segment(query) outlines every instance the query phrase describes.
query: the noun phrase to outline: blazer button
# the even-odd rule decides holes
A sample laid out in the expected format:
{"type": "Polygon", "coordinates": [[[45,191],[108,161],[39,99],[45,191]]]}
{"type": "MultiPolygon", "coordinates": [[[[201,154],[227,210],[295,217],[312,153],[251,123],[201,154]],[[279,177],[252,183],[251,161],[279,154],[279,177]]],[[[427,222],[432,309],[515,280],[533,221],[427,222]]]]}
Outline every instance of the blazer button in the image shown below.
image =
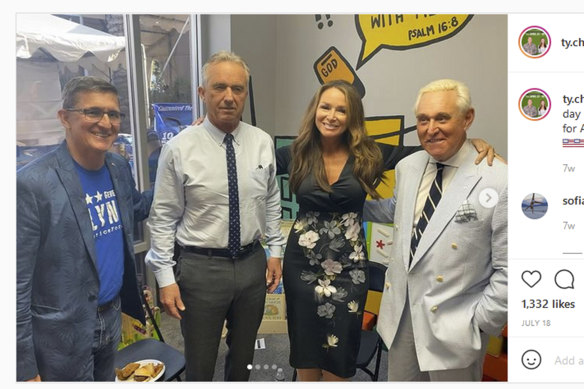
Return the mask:
{"type": "Polygon", "coordinates": [[[396,224],[394,224],[394,228],[397,230],[399,230],[399,226],[396,224]]]}
{"type": "Polygon", "coordinates": [[[436,277],[436,281],[438,282],[442,282],[444,281],[444,277],[441,275],[440,275],[436,277]]]}
{"type": "Polygon", "coordinates": [[[434,313],[438,310],[438,306],[434,306],[430,309],[432,313],[434,313]]]}
{"type": "Polygon", "coordinates": [[[390,282],[385,282],[385,288],[388,289],[389,289],[391,285],[390,282]]]}
{"type": "Polygon", "coordinates": [[[458,247],[456,243],[452,243],[451,246],[452,248],[456,250],[458,247]]]}

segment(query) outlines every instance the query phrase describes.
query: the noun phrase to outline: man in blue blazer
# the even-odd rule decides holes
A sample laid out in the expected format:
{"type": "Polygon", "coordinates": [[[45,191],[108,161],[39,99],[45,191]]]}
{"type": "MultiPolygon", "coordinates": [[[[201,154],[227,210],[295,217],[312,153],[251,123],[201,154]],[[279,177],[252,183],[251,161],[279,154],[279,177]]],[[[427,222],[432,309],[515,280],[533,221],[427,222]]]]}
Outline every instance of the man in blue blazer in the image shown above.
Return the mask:
{"type": "Polygon", "coordinates": [[[136,275],[133,246],[134,222],[147,218],[152,198],[151,193],[140,194],[136,189],[129,165],[125,159],[108,151],[117,137],[123,115],[119,110],[118,92],[113,85],[95,77],[77,77],[68,82],[63,91],[63,106],[58,115],[65,129],[65,140],[57,149],[30,163],[17,172],[17,381],[105,381],[114,379],[114,357],[121,335],[121,310],[144,322],[144,317],[136,275]]]}
{"type": "Polygon", "coordinates": [[[507,166],[498,160],[489,168],[485,162],[475,165],[476,152],[465,136],[475,116],[468,87],[455,80],[437,80],[420,89],[415,107],[419,140],[424,149],[402,160],[396,167],[396,183],[393,199],[367,202],[364,219],[382,222],[394,222],[394,237],[377,328],[389,350],[389,381],[479,381],[482,377],[482,366],[489,334],[498,336],[507,319],[507,166]]]}

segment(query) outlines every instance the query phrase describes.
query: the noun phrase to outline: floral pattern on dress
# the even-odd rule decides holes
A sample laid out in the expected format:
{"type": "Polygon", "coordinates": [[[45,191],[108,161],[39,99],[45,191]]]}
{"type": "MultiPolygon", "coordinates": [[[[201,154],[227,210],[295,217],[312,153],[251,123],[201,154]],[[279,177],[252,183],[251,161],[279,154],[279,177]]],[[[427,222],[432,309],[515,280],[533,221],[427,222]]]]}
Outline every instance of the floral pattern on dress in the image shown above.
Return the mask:
{"type": "MultiPolygon", "coordinates": [[[[336,282],[342,274],[344,280],[348,280],[355,286],[366,282],[365,263],[366,257],[364,248],[365,242],[362,232],[360,215],[354,212],[343,213],[325,213],[328,220],[322,220],[319,212],[313,211],[296,220],[293,228],[298,237],[298,243],[302,248],[311,269],[302,271],[300,278],[304,282],[315,285],[314,292],[317,310],[315,314],[324,319],[330,321],[330,328],[334,330],[335,315],[340,308],[345,312],[358,315],[362,314],[362,308],[356,300],[345,301],[350,292],[343,287],[336,282]]],[[[337,347],[342,340],[333,333],[329,332],[323,340],[323,347],[329,349],[337,347]]]]}

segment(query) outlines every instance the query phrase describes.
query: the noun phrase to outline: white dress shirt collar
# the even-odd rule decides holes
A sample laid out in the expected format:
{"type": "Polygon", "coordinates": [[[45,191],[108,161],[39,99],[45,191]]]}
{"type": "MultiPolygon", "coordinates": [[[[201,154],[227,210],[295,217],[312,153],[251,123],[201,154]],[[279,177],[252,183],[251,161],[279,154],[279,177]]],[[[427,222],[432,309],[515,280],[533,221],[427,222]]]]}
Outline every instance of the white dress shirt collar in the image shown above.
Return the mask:
{"type": "MultiPolygon", "coordinates": [[[[224,142],[224,140],[226,133],[212,124],[208,117],[205,117],[204,121],[202,124],[208,132],[217,143],[220,147],[224,142]]],[[[239,134],[241,130],[242,126],[241,127],[241,120],[238,124],[237,128],[230,133],[233,135],[235,143],[239,146],[241,141],[239,138],[239,134]]]]}

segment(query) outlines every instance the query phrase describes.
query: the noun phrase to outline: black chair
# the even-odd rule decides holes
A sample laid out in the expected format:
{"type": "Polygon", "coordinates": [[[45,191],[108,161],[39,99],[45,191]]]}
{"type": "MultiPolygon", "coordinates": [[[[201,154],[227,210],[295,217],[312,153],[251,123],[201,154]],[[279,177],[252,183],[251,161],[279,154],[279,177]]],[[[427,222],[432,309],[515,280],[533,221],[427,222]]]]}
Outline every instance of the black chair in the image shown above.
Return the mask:
{"type": "MultiPolygon", "coordinates": [[[[360,347],[356,361],[356,367],[370,376],[372,381],[378,381],[381,357],[385,345],[376,330],[362,330],[361,333],[360,347]],[[374,371],[369,370],[369,365],[375,355],[376,357],[374,371]]],[[[377,315],[379,314],[379,307],[380,297],[383,292],[385,278],[385,274],[387,267],[379,263],[370,261],[368,262],[369,272],[369,290],[368,299],[372,292],[379,294],[375,298],[376,303],[367,305],[368,311],[377,315]]],[[[296,381],[298,371],[294,368],[292,381],[296,381]]]]}
{"type": "Polygon", "coordinates": [[[127,346],[117,352],[115,358],[115,367],[122,368],[128,363],[146,359],[155,359],[164,363],[165,367],[165,371],[160,380],[169,381],[175,380],[181,381],[180,375],[185,369],[186,361],[183,354],[171,346],[165,343],[163,337],[151,311],[150,305],[146,302],[144,305],[148,314],[147,320],[151,320],[155,330],[160,340],[152,338],[148,338],[138,341],[127,346]]]}
{"type": "MultiPolygon", "coordinates": [[[[361,330],[361,336],[360,347],[356,362],[356,366],[370,376],[372,381],[378,381],[381,357],[384,346],[383,341],[375,329],[371,331],[361,330]],[[376,357],[375,365],[373,373],[369,368],[369,365],[375,355],[376,357]]],[[[371,292],[379,294],[374,299],[376,303],[372,305],[365,305],[368,311],[377,315],[379,314],[379,308],[380,296],[383,292],[385,278],[385,274],[387,267],[379,263],[375,262],[369,261],[369,298],[373,297],[371,292]]]]}

